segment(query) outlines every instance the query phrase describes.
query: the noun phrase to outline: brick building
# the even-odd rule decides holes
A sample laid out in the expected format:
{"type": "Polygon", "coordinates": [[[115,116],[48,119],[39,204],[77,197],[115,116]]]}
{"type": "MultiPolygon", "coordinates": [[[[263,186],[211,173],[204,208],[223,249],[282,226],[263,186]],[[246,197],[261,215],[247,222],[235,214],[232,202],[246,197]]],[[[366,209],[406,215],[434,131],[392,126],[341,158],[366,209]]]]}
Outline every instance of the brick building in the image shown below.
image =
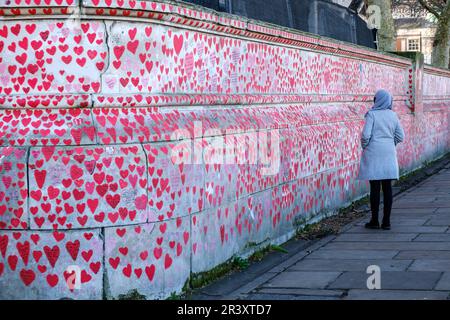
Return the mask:
{"type": "Polygon", "coordinates": [[[409,51],[422,52],[424,55],[425,63],[432,64],[432,56],[434,36],[436,31],[436,25],[432,19],[432,15],[417,5],[400,4],[393,7],[393,16],[395,21],[396,35],[396,47],[397,51],[409,51]]]}
{"type": "Polygon", "coordinates": [[[396,47],[397,51],[411,51],[422,52],[424,55],[424,59],[425,63],[432,64],[432,56],[434,36],[436,31],[436,25],[432,22],[424,18],[401,18],[395,20],[396,34],[396,47]]]}

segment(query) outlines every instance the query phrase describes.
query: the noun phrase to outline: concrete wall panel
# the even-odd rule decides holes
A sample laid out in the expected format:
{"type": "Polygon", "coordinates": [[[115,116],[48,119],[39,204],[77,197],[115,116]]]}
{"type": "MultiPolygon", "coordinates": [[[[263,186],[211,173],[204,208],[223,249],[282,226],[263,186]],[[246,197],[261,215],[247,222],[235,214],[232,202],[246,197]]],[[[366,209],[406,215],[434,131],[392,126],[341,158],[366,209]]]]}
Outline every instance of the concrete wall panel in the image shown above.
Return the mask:
{"type": "Polygon", "coordinates": [[[400,171],[406,173],[450,151],[450,71],[423,65],[418,59],[412,60],[228,15],[172,3],[126,0],[64,1],[17,0],[0,8],[0,122],[0,299],[68,298],[83,299],[117,298],[136,291],[149,299],[161,299],[180,292],[194,273],[207,271],[237,255],[248,255],[259,248],[288,239],[298,227],[311,219],[318,219],[368,193],[368,182],[356,180],[361,152],[360,136],[365,114],[372,104],[374,92],[383,87],[394,95],[394,107],[405,130],[405,141],[397,147],[400,171]],[[81,278],[81,288],[72,290],[66,284],[70,265],[81,278]],[[82,9],[82,19],[74,13],[77,8],[82,9]]]}

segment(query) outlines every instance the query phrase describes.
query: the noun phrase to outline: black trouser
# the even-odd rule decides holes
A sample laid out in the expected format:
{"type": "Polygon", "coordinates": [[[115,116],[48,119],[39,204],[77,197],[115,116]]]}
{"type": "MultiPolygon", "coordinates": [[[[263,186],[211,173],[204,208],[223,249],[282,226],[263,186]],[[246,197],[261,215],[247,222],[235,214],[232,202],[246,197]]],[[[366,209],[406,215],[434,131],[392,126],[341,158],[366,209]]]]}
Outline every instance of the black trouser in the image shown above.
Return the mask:
{"type": "Polygon", "coordinates": [[[372,217],[372,221],[378,222],[378,216],[380,201],[380,192],[382,187],[383,192],[384,214],[382,223],[386,225],[390,225],[390,218],[393,199],[392,193],[392,189],[391,180],[370,180],[370,198],[372,217]]]}

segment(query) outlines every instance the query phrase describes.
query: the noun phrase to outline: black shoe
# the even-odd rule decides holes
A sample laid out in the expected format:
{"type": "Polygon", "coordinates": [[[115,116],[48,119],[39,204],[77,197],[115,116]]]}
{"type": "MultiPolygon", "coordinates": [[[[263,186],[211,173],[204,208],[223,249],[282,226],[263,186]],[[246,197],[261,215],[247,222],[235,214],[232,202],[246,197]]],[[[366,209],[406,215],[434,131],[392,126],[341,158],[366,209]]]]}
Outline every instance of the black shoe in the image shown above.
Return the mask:
{"type": "Polygon", "coordinates": [[[378,222],[371,221],[365,224],[365,228],[370,229],[380,229],[380,226],[378,222]]]}
{"type": "Polygon", "coordinates": [[[391,228],[390,224],[382,224],[381,227],[383,230],[390,230],[391,228]]]}

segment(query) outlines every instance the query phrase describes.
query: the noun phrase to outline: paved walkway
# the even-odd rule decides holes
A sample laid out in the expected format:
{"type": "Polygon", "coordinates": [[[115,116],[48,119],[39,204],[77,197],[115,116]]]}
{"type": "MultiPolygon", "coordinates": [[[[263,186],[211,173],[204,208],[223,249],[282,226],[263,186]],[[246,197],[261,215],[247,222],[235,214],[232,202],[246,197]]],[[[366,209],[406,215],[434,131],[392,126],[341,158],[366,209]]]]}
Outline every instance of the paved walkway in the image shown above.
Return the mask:
{"type": "Polygon", "coordinates": [[[392,227],[391,231],[377,230],[366,230],[363,225],[369,217],[356,221],[345,227],[339,235],[326,237],[286,259],[281,257],[278,264],[261,273],[263,267],[259,266],[259,274],[255,277],[250,276],[258,271],[250,271],[232,275],[203,290],[191,298],[230,299],[419,299],[450,299],[450,168],[448,164],[446,168],[395,198],[391,221],[392,227]],[[369,290],[366,283],[370,274],[366,273],[369,265],[376,265],[380,267],[381,290],[369,290]]]}

